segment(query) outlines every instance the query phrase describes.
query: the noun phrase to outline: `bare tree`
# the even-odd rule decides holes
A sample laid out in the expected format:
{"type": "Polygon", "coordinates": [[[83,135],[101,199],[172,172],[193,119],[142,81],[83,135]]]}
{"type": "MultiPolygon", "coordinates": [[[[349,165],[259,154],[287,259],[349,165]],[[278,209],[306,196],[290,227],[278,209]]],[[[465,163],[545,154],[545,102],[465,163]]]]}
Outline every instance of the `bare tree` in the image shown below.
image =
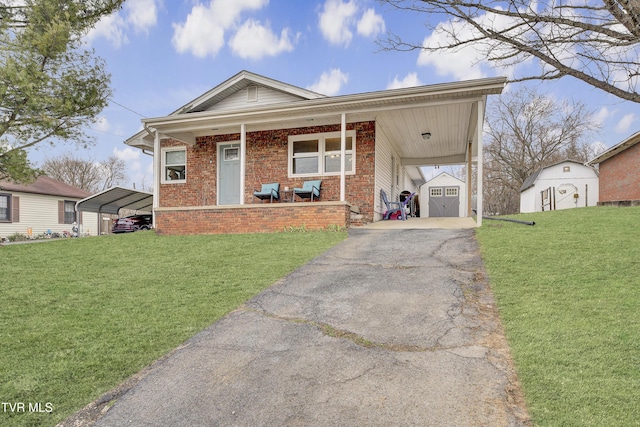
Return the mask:
{"type": "Polygon", "coordinates": [[[404,40],[392,32],[387,39],[379,42],[383,49],[407,51],[416,50],[431,52],[455,51],[471,45],[478,52],[480,59],[485,59],[501,67],[512,67],[524,75],[515,75],[510,81],[541,80],[552,80],[567,76],[572,76],[608,93],[629,101],[640,102],[638,87],[640,80],[640,0],[599,0],[575,2],[554,1],[540,2],[521,0],[500,1],[496,0],[377,0],[396,9],[425,14],[427,28],[437,35],[439,41],[430,44],[419,41],[404,40]],[[533,62],[538,67],[520,67],[524,62],[533,62]],[[450,20],[441,21],[444,15],[450,20]]]}
{"type": "Polygon", "coordinates": [[[483,176],[485,192],[484,197],[486,212],[505,214],[518,212],[520,189],[526,179],[539,169],[566,159],[587,162],[590,156],[588,139],[599,127],[593,118],[593,114],[583,103],[566,101],[558,102],[550,97],[527,88],[522,88],[492,99],[488,107],[485,129],[484,163],[483,176]]]}
{"type": "Polygon", "coordinates": [[[84,190],[94,193],[105,190],[112,186],[122,184],[126,179],[124,161],[113,156],[102,162],[96,162],[90,159],[88,160],[78,158],[70,154],[64,154],[59,157],[48,159],[43,163],[42,170],[45,174],[52,178],[84,190]]]}

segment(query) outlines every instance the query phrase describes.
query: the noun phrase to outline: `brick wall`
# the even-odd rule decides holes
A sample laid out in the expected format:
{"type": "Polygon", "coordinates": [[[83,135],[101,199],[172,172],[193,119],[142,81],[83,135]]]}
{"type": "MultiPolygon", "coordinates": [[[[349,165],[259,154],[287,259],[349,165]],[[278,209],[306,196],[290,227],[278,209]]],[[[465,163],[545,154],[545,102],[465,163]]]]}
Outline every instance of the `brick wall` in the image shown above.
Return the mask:
{"type": "MultiPolygon", "coordinates": [[[[247,146],[245,185],[245,204],[260,203],[252,196],[254,189],[260,189],[262,183],[279,182],[281,187],[301,187],[305,178],[288,178],[288,137],[294,135],[333,132],[340,130],[340,124],[333,125],[251,132],[246,133],[247,146]]],[[[193,147],[187,147],[187,182],[180,184],[160,184],[159,207],[185,207],[216,206],[217,144],[224,142],[240,141],[240,133],[235,134],[198,137],[193,147]]],[[[347,130],[356,130],[356,174],[345,176],[346,201],[359,209],[361,216],[359,223],[373,222],[375,157],[375,122],[347,123],[347,130]]],[[[324,176],[305,179],[322,179],[321,194],[320,201],[340,201],[340,176],[324,176]]],[[[162,140],[162,147],[183,146],[184,144],[170,140],[162,140]]],[[[173,215],[183,218],[196,211],[189,211],[179,214],[174,211],[173,215]]],[[[160,217],[164,216],[167,226],[174,222],[166,218],[167,213],[160,213],[160,217]]],[[[345,224],[344,219],[339,222],[333,221],[328,224],[345,224]]]]}
{"type": "Polygon", "coordinates": [[[161,208],[155,211],[156,233],[181,235],[192,234],[219,234],[273,232],[282,231],[291,227],[312,230],[320,230],[335,226],[345,227],[349,226],[349,205],[341,202],[310,202],[305,203],[291,203],[235,206],[233,207],[182,209],[161,208]]]}
{"type": "Polygon", "coordinates": [[[599,204],[607,204],[611,202],[628,201],[636,201],[640,200],[640,143],[633,146],[606,160],[599,165],[599,204]]]}

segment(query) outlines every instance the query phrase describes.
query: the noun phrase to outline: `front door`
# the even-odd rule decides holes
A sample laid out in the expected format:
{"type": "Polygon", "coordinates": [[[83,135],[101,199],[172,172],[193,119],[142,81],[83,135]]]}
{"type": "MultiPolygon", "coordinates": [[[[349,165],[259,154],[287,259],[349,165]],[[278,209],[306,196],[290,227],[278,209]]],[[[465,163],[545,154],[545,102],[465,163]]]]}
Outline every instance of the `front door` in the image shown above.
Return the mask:
{"type": "Polygon", "coordinates": [[[231,144],[218,144],[218,205],[240,204],[240,143],[235,143],[231,144]]]}
{"type": "Polygon", "coordinates": [[[459,217],[459,206],[460,202],[459,197],[459,187],[430,187],[429,192],[429,217],[459,217]]]}

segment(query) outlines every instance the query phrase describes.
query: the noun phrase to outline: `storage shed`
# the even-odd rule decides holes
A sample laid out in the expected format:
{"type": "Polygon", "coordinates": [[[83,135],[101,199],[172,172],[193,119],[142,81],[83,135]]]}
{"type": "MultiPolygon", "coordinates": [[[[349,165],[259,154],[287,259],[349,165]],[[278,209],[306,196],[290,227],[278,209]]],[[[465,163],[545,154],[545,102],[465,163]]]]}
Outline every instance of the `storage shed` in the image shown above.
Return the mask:
{"type": "Polygon", "coordinates": [[[592,167],[573,160],[566,160],[541,169],[529,176],[522,185],[520,191],[520,212],[524,213],[592,206],[597,206],[599,194],[599,179],[597,171],[592,167]]]}
{"type": "Polygon", "coordinates": [[[422,206],[421,213],[421,217],[463,217],[467,216],[467,195],[465,182],[443,171],[442,173],[428,181],[420,187],[420,198],[422,206]]]}

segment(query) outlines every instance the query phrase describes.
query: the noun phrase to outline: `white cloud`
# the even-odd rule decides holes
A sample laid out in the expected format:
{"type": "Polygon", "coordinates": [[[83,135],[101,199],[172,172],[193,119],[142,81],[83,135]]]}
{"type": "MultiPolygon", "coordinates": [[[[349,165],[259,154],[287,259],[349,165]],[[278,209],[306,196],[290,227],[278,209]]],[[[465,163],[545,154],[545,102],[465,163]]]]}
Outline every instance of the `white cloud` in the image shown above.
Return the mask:
{"type": "Polygon", "coordinates": [[[268,25],[264,26],[258,21],[249,19],[243,24],[229,42],[229,46],[236,55],[242,58],[258,60],[265,56],[276,56],[283,52],[288,52],[293,50],[293,45],[288,28],[283,29],[279,37],[273,33],[268,25]]]}
{"type": "Polygon", "coordinates": [[[604,126],[604,124],[608,118],[612,116],[613,112],[612,112],[606,107],[602,107],[594,116],[594,122],[600,126],[600,127],[604,126]]]}
{"type": "Polygon", "coordinates": [[[126,147],[122,149],[119,149],[115,146],[113,150],[113,155],[117,158],[126,162],[135,161],[139,160],[141,154],[141,150],[135,149],[131,147],[126,147]]]}
{"type": "Polygon", "coordinates": [[[615,127],[615,132],[618,133],[627,133],[630,127],[635,123],[636,119],[635,113],[631,113],[626,115],[619,121],[615,127]]]}
{"type": "MultiPolygon", "coordinates": [[[[515,71],[515,65],[510,65],[497,62],[492,64],[483,59],[488,51],[494,58],[503,55],[508,55],[508,51],[500,43],[492,41],[478,42],[463,45],[460,41],[472,40],[480,37],[476,28],[462,21],[448,21],[440,23],[432,33],[423,40],[423,47],[436,47],[454,45],[463,46],[456,49],[442,50],[435,52],[421,51],[417,61],[418,65],[427,66],[433,66],[439,75],[451,75],[460,80],[465,80],[485,77],[492,70],[499,67],[501,75],[513,76],[515,71]],[[453,34],[457,40],[452,39],[453,34]]],[[[479,24],[486,28],[493,28],[499,30],[511,27],[514,19],[494,14],[486,14],[476,17],[479,24]]],[[[518,66],[523,67],[529,64],[532,59],[524,56],[518,66]]]]}
{"type": "Polygon", "coordinates": [[[384,20],[382,16],[376,13],[372,7],[366,10],[357,24],[357,29],[358,33],[366,37],[374,37],[379,34],[384,32],[386,28],[384,20]]]}
{"type": "Polygon", "coordinates": [[[157,21],[157,7],[154,0],[128,0],[124,3],[124,7],[128,14],[126,21],[132,25],[135,32],[138,33],[142,32],[147,33],[150,28],[156,25],[157,21]]]}
{"type": "Polygon", "coordinates": [[[268,0],[211,0],[207,7],[199,3],[192,8],[184,23],[173,23],[174,33],[172,42],[176,50],[180,53],[190,52],[195,56],[201,58],[209,56],[215,57],[225,43],[224,32],[232,28],[245,10],[257,10],[268,4],[268,0]]]}
{"type": "Polygon", "coordinates": [[[423,85],[423,84],[418,77],[417,73],[413,72],[406,75],[403,79],[399,79],[397,74],[392,82],[388,84],[387,89],[393,89],[411,87],[423,85]]]}
{"type": "Polygon", "coordinates": [[[320,12],[319,27],[324,37],[332,44],[348,46],[352,39],[353,34],[350,28],[354,21],[354,17],[357,12],[357,6],[354,0],[350,0],[346,3],[339,0],[326,0],[321,13],[320,12]]]}
{"type": "Polygon", "coordinates": [[[111,42],[114,47],[119,48],[120,46],[129,42],[128,38],[125,33],[126,24],[119,12],[114,14],[110,15],[103,18],[98,21],[92,30],[91,29],[85,38],[86,42],[90,44],[93,40],[100,38],[104,38],[111,42]]]}
{"type": "Polygon", "coordinates": [[[338,69],[332,69],[322,73],[319,79],[313,84],[306,88],[310,90],[322,94],[330,96],[338,94],[343,84],[348,83],[348,73],[344,73],[338,69]]]}
{"type": "Polygon", "coordinates": [[[157,9],[156,2],[161,0],[127,0],[124,4],[123,9],[108,16],[102,18],[86,36],[85,41],[89,43],[98,38],[104,38],[110,41],[113,46],[117,48],[129,42],[126,32],[132,30],[136,33],[142,32],[147,33],[151,27],[155,26],[157,22],[157,9]]]}
{"type": "Polygon", "coordinates": [[[101,132],[108,132],[111,130],[111,126],[106,116],[99,116],[93,123],[93,128],[101,132]]]}

